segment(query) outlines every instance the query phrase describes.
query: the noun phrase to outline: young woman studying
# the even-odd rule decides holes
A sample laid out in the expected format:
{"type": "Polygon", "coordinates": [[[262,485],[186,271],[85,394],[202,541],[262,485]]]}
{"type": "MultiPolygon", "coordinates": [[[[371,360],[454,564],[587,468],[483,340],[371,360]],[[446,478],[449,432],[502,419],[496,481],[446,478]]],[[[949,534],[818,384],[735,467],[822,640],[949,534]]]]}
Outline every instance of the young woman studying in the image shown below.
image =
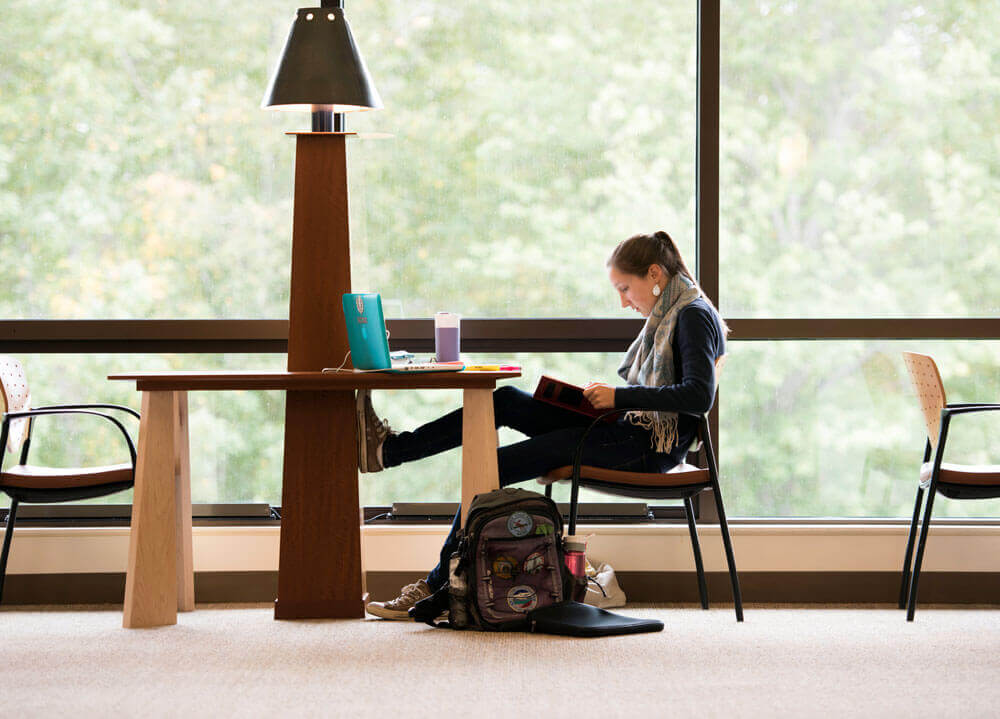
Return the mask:
{"type": "MultiPolygon", "coordinates": [[[[696,419],[678,412],[701,414],[711,409],[716,389],[714,371],[716,359],[724,354],[727,328],[714,306],[702,293],[668,233],[661,231],[648,235],[636,235],[618,244],[607,261],[608,276],[624,307],[636,310],[647,321],[625,355],[617,372],[626,384],[615,387],[595,381],[584,388],[585,396],[596,409],[636,408],[613,423],[601,424],[592,431],[583,455],[583,464],[627,471],[662,472],[682,462],[696,432],[696,419]]],[[[497,449],[500,486],[537,478],[555,468],[571,464],[579,440],[592,418],[535,399],[528,393],[507,385],[493,392],[495,424],[523,432],[527,439],[497,449]]],[[[367,391],[357,397],[361,472],[376,472],[460,446],[462,438],[462,410],[456,410],[411,431],[395,433],[375,414],[367,391]]],[[[390,601],[368,603],[367,612],[386,619],[409,619],[408,609],[447,583],[448,559],[455,549],[458,515],[441,551],[440,563],[424,579],[402,588],[400,596],[390,601]]]]}

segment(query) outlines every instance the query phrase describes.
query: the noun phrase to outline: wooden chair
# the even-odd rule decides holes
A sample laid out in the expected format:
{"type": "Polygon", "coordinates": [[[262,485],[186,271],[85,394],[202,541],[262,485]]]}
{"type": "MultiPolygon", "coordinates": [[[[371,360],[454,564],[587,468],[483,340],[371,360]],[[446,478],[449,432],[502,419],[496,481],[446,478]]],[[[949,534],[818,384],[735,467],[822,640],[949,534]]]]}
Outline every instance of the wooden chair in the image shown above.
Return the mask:
{"type": "Polygon", "coordinates": [[[1000,465],[979,466],[942,463],[951,417],[975,413],[1000,410],[1000,404],[972,403],[948,404],[937,365],[931,356],[903,351],[903,357],[923,414],[927,430],[927,436],[902,573],[899,602],[899,608],[907,608],[907,621],[912,621],[915,613],[919,577],[935,495],[939,493],[953,499],[979,499],[1000,497],[1000,465]],[[928,494],[916,555],[911,572],[914,540],[925,489],[928,494]]]}
{"type": "Polygon", "coordinates": [[[0,426],[0,491],[8,495],[11,501],[0,559],[0,602],[2,598],[4,580],[18,506],[21,502],[34,503],[49,503],[80,500],[109,494],[129,489],[134,485],[136,454],[134,442],[120,420],[95,409],[119,410],[139,418],[139,413],[127,407],[106,404],[56,405],[32,408],[29,388],[21,363],[10,357],[0,355],[0,391],[5,409],[0,426]],[[57,468],[29,465],[28,458],[34,419],[54,415],[88,415],[100,417],[114,424],[123,434],[131,459],[129,463],[85,468],[57,468]],[[2,471],[4,456],[7,449],[14,453],[20,449],[19,463],[2,471]]]}
{"type": "MultiPolygon", "coordinates": [[[[538,480],[546,486],[546,496],[551,497],[552,485],[557,481],[568,481],[572,482],[568,534],[575,534],[577,516],[579,487],[583,486],[610,495],[650,499],[683,499],[693,550],[702,609],[709,609],[707,587],[695,520],[692,497],[704,491],[712,490],[718,512],[720,528],[725,549],[733,593],[737,622],[743,622],[742,601],[732,545],[719,485],[716,459],[711,440],[707,415],[692,415],[698,417],[697,437],[688,451],[703,453],[704,468],[686,463],[679,465],[664,473],[645,473],[611,470],[581,464],[583,449],[590,431],[607,417],[634,410],[626,408],[619,408],[605,413],[593,421],[582,436],[576,451],[574,465],[557,468],[538,480]]],[[[716,375],[721,371],[722,362],[717,360],[716,375]]]]}

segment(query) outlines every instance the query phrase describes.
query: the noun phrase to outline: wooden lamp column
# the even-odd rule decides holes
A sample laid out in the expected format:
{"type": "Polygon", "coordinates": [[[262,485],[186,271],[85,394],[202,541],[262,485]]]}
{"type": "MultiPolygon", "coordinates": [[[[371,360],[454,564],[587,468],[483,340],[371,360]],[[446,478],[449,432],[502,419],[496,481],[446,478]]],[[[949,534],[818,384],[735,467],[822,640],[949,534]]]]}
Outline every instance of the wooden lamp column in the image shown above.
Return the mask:
{"type": "MultiPolygon", "coordinates": [[[[275,619],[335,617],[355,618],[364,616],[360,556],[359,500],[357,480],[357,450],[353,391],[287,391],[285,431],[279,581],[275,619]]],[[[341,306],[342,294],[351,290],[346,151],[346,133],[296,133],[296,154],[287,370],[314,371],[340,366],[349,348],[341,306]]]]}

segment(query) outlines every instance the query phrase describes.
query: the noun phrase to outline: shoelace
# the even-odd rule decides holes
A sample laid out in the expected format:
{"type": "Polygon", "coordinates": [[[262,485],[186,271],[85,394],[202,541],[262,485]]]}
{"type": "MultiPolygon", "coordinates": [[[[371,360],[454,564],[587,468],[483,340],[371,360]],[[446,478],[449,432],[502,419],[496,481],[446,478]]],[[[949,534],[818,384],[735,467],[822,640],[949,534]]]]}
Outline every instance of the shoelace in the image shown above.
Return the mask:
{"type": "Polygon", "coordinates": [[[405,603],[408,599],[411,604],[424,597],[425,596],[420,588],[419,584],[416,583],[407,585],[401,590],[401,596],[389,603],[391,604],[398,605],[405,603]]]}
{"type": "Polygon", "coordinates": [[[367,398],[367,405],[365,409],[365,413],[370,416],[369,423],[373,428],[375,432],[375,436],[386,436],[391,433],[389,422],[378,417],[370,403],[370,398],[367,398]],[[370,422],[372,418],[375,422],[370,422]]]}
{"type": "Polygon", "coordinates": [[[601,592],[604,598],[608,596],[603,586],[599,582],[596,578],[587,575],[588,582],[593,582],[601,592]]]}

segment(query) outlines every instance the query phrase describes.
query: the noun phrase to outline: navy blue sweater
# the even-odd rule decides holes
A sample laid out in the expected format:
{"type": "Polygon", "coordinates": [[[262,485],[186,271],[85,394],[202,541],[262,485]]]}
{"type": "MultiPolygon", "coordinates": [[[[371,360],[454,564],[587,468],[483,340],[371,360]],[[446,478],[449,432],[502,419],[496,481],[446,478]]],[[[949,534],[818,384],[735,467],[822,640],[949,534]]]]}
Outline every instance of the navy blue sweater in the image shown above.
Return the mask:
{"type": "MultiPolygon", "coordinates": [[[[615,388],[615,406],[619,408],[627,407],[648,410],[683,412],[702,414],[711,410],[716,392],[714,366],[716,359],[725,353],[725,337],[717,315],[703,298],[699,297],[681,310],[678,318],[672,343],[675,384],[660,386],[633,385],[615,388]]],[[[670,458],[664,469],[681,462],[696,432],[697,418],[680,413],[678,420],[678,442],[669,454],[670,458]]]]}

